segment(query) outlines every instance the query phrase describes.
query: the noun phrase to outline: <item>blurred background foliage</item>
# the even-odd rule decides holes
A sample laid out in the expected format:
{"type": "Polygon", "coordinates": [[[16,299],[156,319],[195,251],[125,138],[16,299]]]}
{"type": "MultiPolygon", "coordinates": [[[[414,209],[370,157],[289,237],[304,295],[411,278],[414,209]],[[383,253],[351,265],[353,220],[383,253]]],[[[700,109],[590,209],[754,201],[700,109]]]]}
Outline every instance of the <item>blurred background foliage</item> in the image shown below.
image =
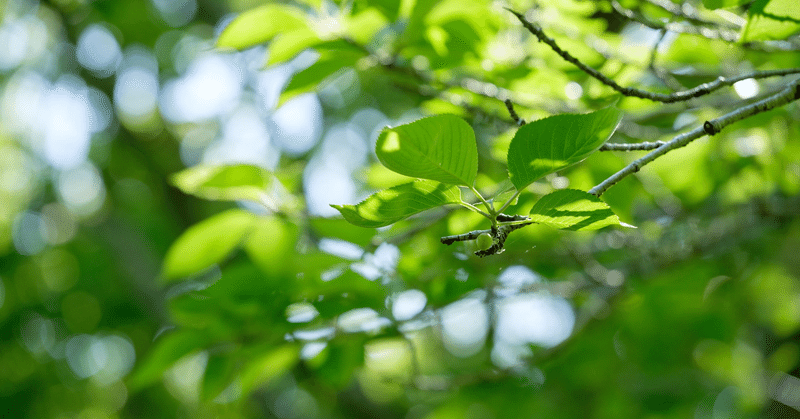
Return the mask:
{"type": "MultiPolygon", "coordinates": [[[[304,0],[277,2],[250,0],[4,0],[0,8],[0,417],[28,418],[251,417],[473,418],[528,417],[659,418],[800,417],[800,196],[800,108],[795,104],[757,115],[663,157],[602,195],[622,220],[640,227],[577,234],[531,226],[512,233],[502,255],[476,259],[472,242],[443,246],[438,237],[486,227],[481,218],[463,210],[432,211],[380,230],[356,228],[341,220],[329,204],[353,204],[373,191],[404,181],[378,164],[372,149],[380,129],[431,114],[453,113],[464,117],[476,130],[481,158],[478,188],[490,192],[505,175],[505,154],[515,127],[502,101],[510,97],[523,119],[599,109],[615,97],[612,91],[566,62],[526,32],[505,6],[526,14],[571,53],[622,84],[663,92],[757,70],[800,67],[796,2],[778,0],[753,2],[722,0],[529,1],[304,0]],[[787,12],[785,20],[769,20],[776,12],[787,12]],[[240,29],[223,31],[233,20],[240,29]]],[[[626,116],[612,142],[661,141],[781,88],[787,79],[747,79],[710,96],[668,105],[627,97],[617,104],[626,116]]],[[[538,194],[567,187],[587,190],[642,153],[604,152],[533,185],[509,211],[525,215],[538,194]]]]}

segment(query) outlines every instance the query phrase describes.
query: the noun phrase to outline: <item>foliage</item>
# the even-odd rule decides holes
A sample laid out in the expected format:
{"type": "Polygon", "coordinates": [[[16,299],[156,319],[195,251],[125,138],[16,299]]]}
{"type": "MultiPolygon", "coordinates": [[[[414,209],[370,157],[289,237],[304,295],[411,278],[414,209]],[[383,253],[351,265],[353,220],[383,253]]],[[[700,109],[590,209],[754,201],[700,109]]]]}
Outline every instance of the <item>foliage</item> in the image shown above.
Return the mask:
{"type": "Polygon", "coordinates": [[[0,416],[17,417],[502,417],[796,417],[800,387],[800,264],[800,145],[798,8],[785,0],[463,1],[338,0],[147,2],[14,0],[1,6],[0,49],[0,325],[0,416]]]}

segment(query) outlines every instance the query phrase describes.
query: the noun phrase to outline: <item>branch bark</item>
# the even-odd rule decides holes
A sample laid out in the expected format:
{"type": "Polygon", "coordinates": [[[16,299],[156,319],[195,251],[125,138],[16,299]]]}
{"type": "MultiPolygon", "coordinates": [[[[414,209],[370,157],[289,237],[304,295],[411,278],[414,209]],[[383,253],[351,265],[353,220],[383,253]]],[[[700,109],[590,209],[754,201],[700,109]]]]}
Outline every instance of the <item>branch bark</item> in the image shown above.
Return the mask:
{"type": "Polygon", "coordinates": [[[773,95],[749,105],[744,106],[713,120],[707,121],[701,126],[690,131],[679,135],[641,158],[634,161],[587,192],[599,196],[615,184],[629,175],[637,172],[644,166],[670,151],[685,146],[691,142],[706,135],[714,135],[729,125],[753,115],[779,107],[800,99],[800,79],[796,79],[779,92],[773,95]]]}

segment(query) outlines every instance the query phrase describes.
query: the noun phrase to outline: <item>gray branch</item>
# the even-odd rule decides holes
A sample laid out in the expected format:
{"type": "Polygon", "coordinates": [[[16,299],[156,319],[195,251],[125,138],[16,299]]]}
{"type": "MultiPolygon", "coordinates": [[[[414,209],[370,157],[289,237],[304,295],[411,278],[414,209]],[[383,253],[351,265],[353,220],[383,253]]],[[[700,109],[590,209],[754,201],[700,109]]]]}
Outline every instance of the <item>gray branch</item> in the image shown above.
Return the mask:
{"type": "Polygon", "coordinates": [[[511,9],[507,9],[517,17],[526,29],[547,45],[565,60],[575,65],[583,71],[594,78],[626,96],[636,97],[664,103],[673,103],[687,100],[709,94],[725,86],[729,86],[739,81],[751,78],[758,79],[779,76],[783,76],[800,73],[800,68],[760,71],[733,77],[719,77],[714,81],[700,85],[690,89],[669,94],[657,93],[629,87],[623,87],[594,68],[590,67],[559,47],[555,40],[547,36],[539,26],[526,20],[524,16],[511,9]]]}
{"type": "Polygon", "coordinates": [[[691,142],[706,135],[714,135],[729,125],[733,123],[759,113],[770,110],[800,99],[800,79],[796,79],[781,91],[760,101],[744,106],[713,120],[707,121],[701,126],[690,131],[679,135],[641,158],[636,160],[588,191],[595,196],[600,196],[612,186],[627,176],[637,172],[644,166],[670,151],[685,146],[691,142]]]}
{"type": "Polygon", "coordinates": [[[657,141],[655,142],[627,143],[605,143],[600,147],[599,151],[636,151],[657,149],[668,143],[661,141],[657,141]]]}

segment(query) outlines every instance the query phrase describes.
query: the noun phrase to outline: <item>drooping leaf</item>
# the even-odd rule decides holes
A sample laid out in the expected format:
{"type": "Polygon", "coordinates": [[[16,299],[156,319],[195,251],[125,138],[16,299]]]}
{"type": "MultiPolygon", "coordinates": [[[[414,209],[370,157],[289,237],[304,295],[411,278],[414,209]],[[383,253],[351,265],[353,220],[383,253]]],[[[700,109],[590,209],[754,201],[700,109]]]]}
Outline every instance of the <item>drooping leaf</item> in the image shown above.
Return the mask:
{"type": "Polygon", "coordinates": [[[477,174],[478,156],[474,131],[462,118],[452,115],[439,115],[421,119],[411,123],[384,129],[377,142],[376,153],[380,161],[388,168],[398,173],[408,176],[433,180],[444,183],[472,186],[477,174]]]}
{"type": "Polygon", "coordinates": [[[613,225],[631,226],[621,222],[608,205],[595,196],[584,191],[569,189],[556,191],[544,196],[535,203],[531,210],[530,217],[531,221],[559,229],[578,231],[599,229],[606,226],[613,225]]]}
{"type": "Polygon", "coordinates": [[[518,190],[522,190],[536,180],[546,175],[570,166],[581,161],[597,150],[613,133],[621,118],[621,112],[613,107],[609,107],[587,114],[562,114],[552,116],[528,123],[519,129],[512,140],[508,152],[508,168],[511,180],[518,190]]]}
{"type": "Polygon", "coordinates": [[[269,4],[245,12],[236,17],[222,32],[217,41],[217,46],[239,49],[245,49],[269,41],[277,34],[303,27],[307,27],[307,19],[301,11],[290,6],[275,4],[269,4]]]}
{"type": "Polygon", "coordinates": [[[747,24],[743,27],[740,42],[746,42],[768,40],[782,40],[794,34],[800,32],[800,6],[796,0],[756,0],[750,7],[748,11],[748,19],[747,24]]]}
{"type": "Polygon", "coordinates": [[[426,210],[447,204],[461,202],[460,188],[429,181],[416,181],[377,192],[356,205],[333,205],[344,217],[348,222],[363,227],[372,228],[386,226],[426,210]]]}
{"type": "Polygon", "coordinates": [[[164,281],[171,281],[198,273],[224,260],[245,238],[252,228],[257,218],[254,214],[243,210],[233,209],[216,215],[192,226],[183,233],[172,245],[166,254],[162,274],[164,281]]]}

